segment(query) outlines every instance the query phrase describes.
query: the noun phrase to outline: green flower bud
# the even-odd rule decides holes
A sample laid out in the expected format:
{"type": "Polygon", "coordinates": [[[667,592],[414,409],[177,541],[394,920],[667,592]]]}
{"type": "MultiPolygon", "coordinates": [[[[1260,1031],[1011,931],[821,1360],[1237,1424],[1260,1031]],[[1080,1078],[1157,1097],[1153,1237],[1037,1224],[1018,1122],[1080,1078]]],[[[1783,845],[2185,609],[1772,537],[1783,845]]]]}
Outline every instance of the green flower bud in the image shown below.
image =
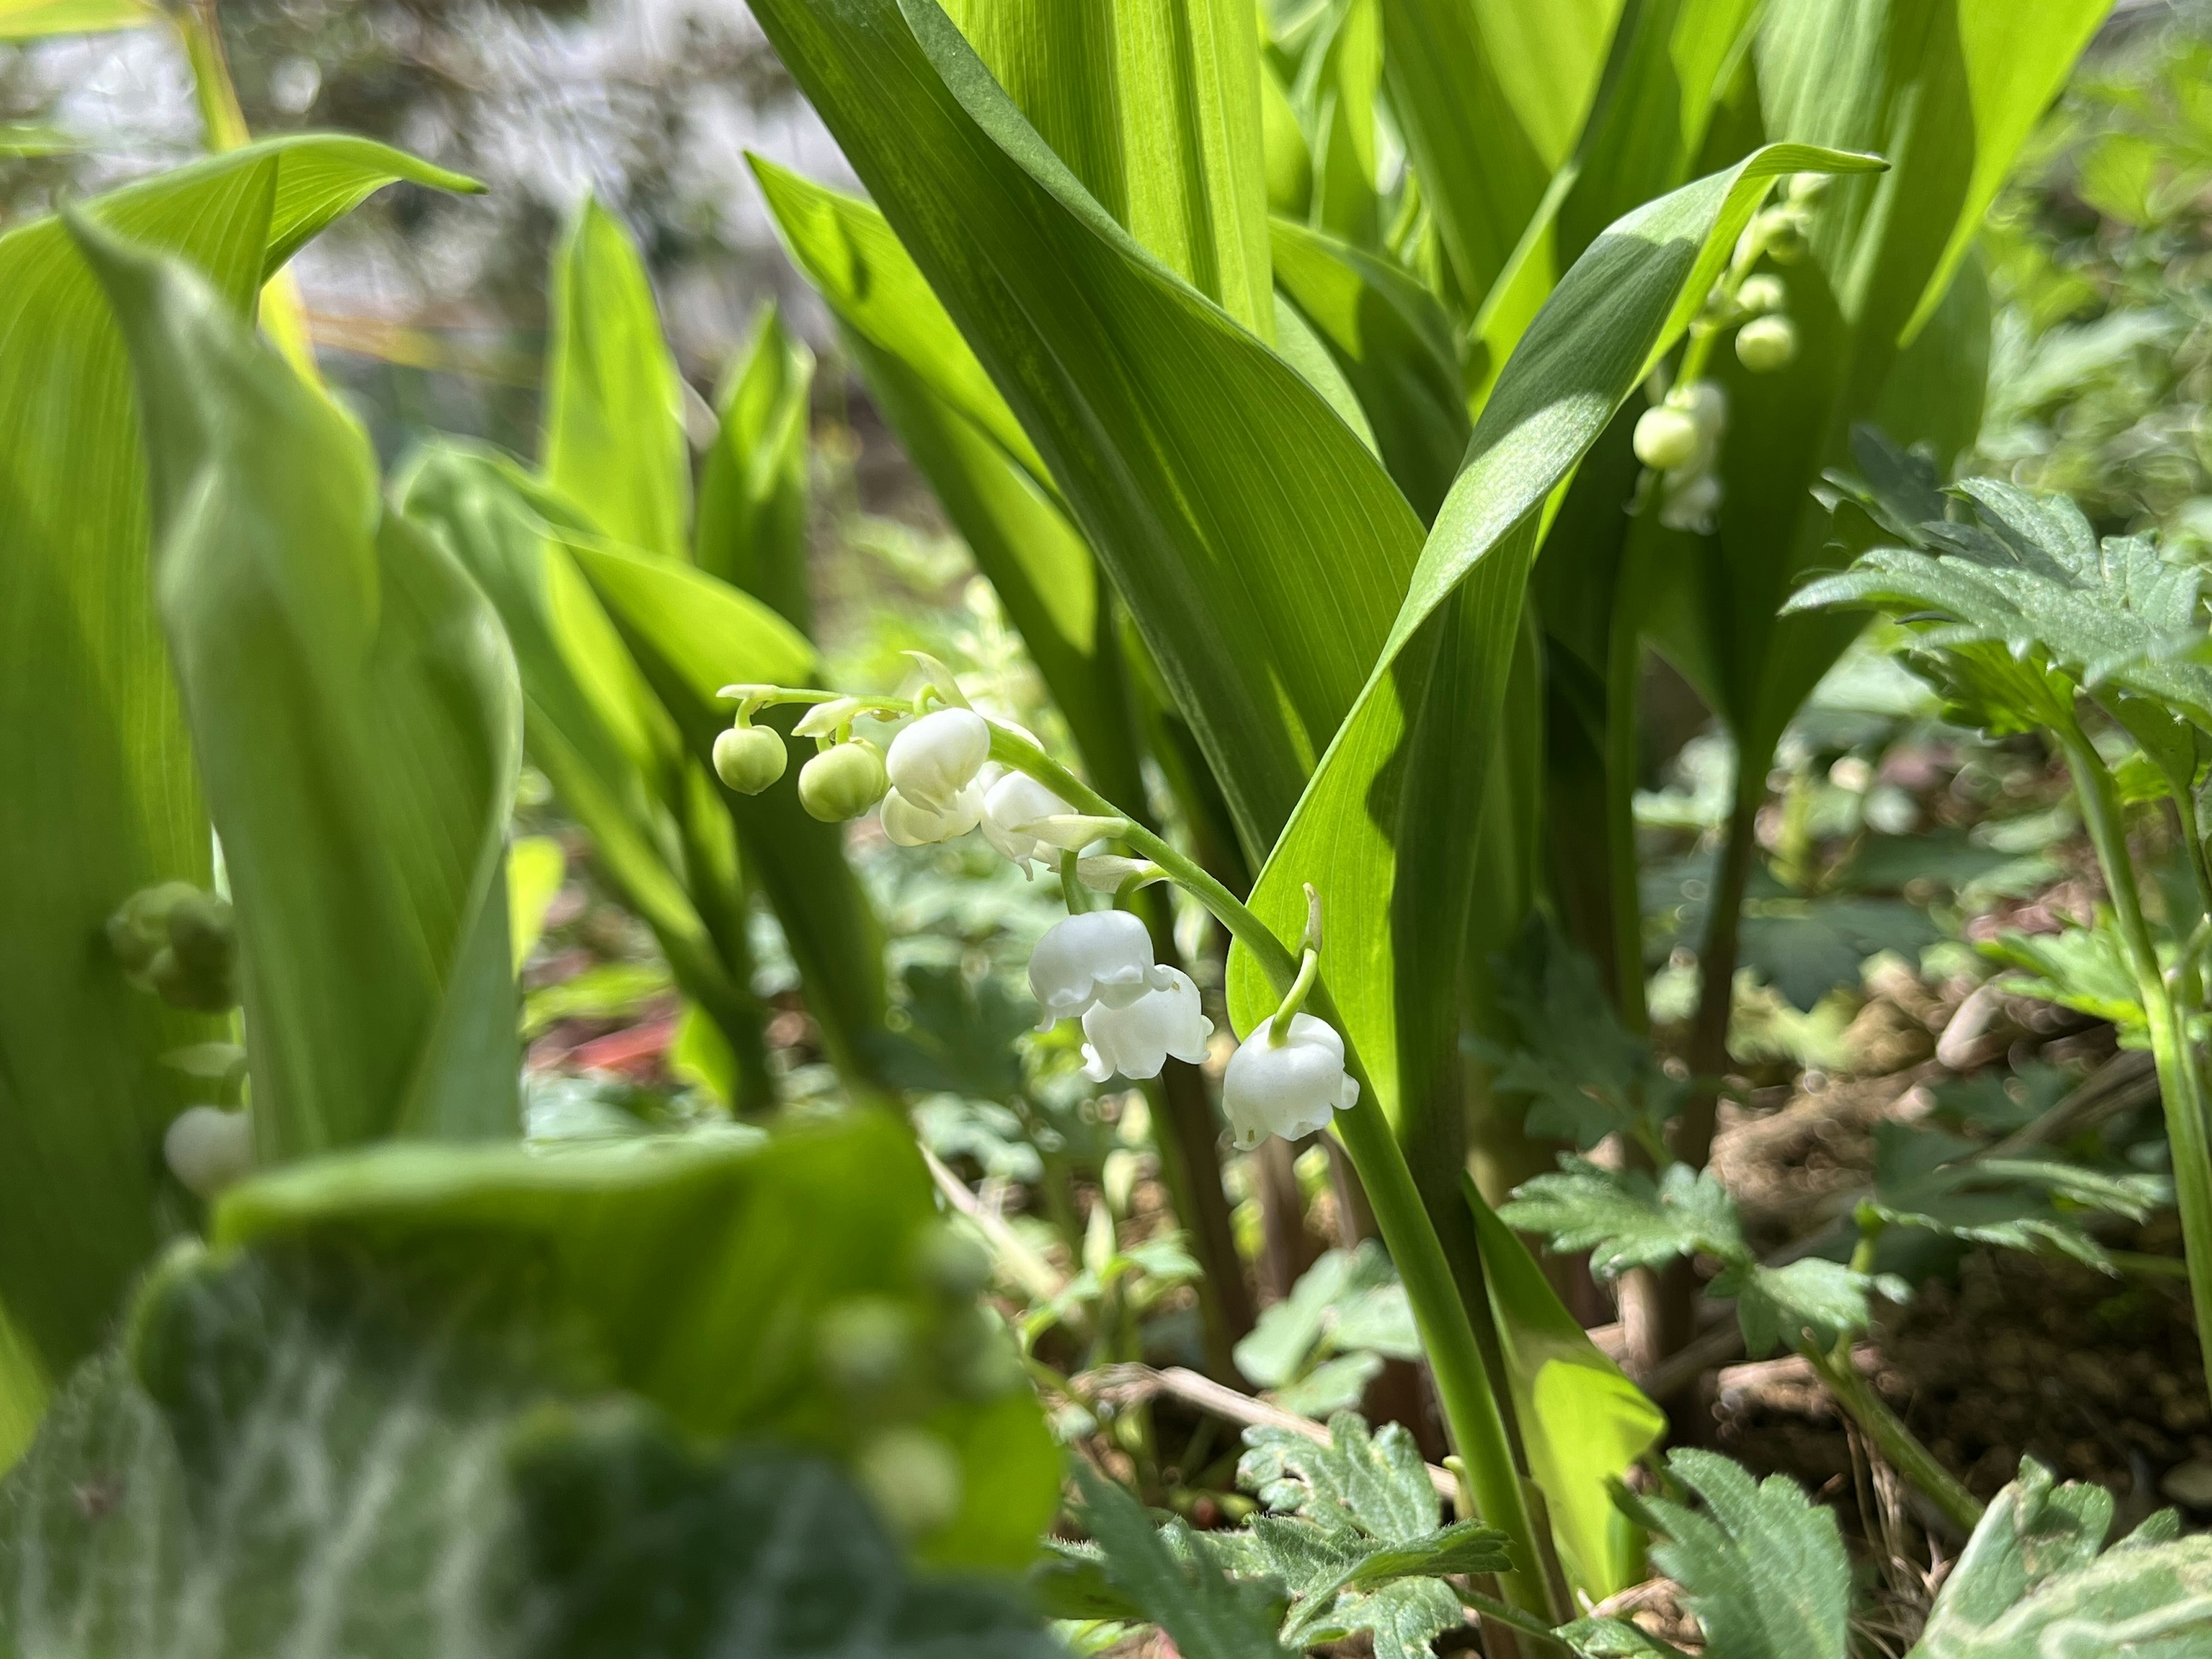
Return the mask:
{"type": "Polygon", "coordinates": [[[1735,351],[1744,368],[1754,373],[1773,373],[1788,366],[1795,357],[1797,342],[1794,325],[1784,316],[1767,315],[1744,324],[1735,338],[1735,351]]]}
{"type": "Polygon", "coordinates": [[[228,981],[235,960],[237,947],[233,908],[229,902],[219,896],[194,890],[179,899],[167,913],[167,932],[170,945],[179,963],[196,977],[209,981],[228,981]]]}
{"type": "Polygon", "coordinates": [[[719,733],[713,746],[712,759],[715,774],[726,787],[742,794],[757,796],[781,778],[787,766],[787,751],[781,734],[770,728],[744,725],[719,733]]]}
{"type": "Polygon", "coordinates": [[[963,1481],[959,1458],[951,1445],[940,1437],[920,1428],[901,1427],[882,1431],[863,1447],[855,1462],[854,1473],[885,1521],[902,1536],[911,1537],[939,1528],[959,1512],[963,1481]]]}
{"type": "Polygon", "coordinates": [[[1780,311],[1786,302],[1786,288],[1782,277],[1770,273],[1761,273],[1747,277],[1739,289],[1737,297],[1738,304],[1745,312],[1755,315],[1780,311]]]}
{"type": "Polygon", "coordinates": [[[1638,418],[1632,441],[1636,457],[1645,465],[1662,471],[1686,465],[1699,452],[1700,435],[1697,421],[1690,412],[1665,404],[1650,408],[1638,418]]]}
{"type": "Polygon", "coordinates": [[[1772,212],[1764,234],[1764,251],[1775,264],[1786,266],[1800,262],[1808,252],[1808,216],[1801,209],[1784,209],[1772,212]]]}
{"type": "Polygon", "coordinates": [[[801,804],[810,815],[822,822],[835,823],[860,817],[884,797],[889,784],[883,753],[872,742],[858,738],[837,744],[811,758],[801,769],[798,787],[801,804]]]}
{"type": "Polygon", "coordinates": [[[106,924],[106,937],[116,957],[127,972],[138,975],[148,972],[155,953],[169,945],[168,918],[171,911],[182,901],[201,896],[198,889],[185,882],[172,880],[132,893],[106,924]]]}
{"type": "Polygon", "coordinates": [[[173,1007],[198,1012],[222,1012],[235,1006],[238,1000],[234,975],[228,965],[213,971],[203,971],[185,962],[172,946],[158,949],[145,970],[145,979],[163,1000],[173,1007]]]}

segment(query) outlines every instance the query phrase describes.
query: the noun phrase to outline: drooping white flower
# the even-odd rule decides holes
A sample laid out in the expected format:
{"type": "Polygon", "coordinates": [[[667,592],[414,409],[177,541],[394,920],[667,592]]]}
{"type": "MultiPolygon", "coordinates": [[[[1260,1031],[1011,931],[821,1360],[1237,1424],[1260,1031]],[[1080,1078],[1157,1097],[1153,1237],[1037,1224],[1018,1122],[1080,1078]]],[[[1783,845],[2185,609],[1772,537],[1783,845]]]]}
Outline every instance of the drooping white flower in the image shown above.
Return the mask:
{"type": "Polygon", "coordinates": [[[948,841],[975,829],[982,817],[986,786],[978,779],[952,796],[941,810],[924,805],[894,787],[883,798],[881,819],[885,836],[898,846],[915,847],[948,841]]]}
{"type": "Polygon", "coordinates": [[[1032,860],[1049,858],[1049,848],[1031,828],[1040,820],[1069,815],[1072,809],[1048,788],[1020,771],[1010,771],[990,786],[985,795],[981,828],[985,838],[998,852],[1021,866],[1026,878],[1033,875],[1032,860]]]}
{"type": "Polygon", "coordinates": [[[1260,1026],[1231,1058],[1224,1078],[1223,1103],[1238,1150],[1252,1150],[1271,1133],[1293,1139],[1326,1127],[1334,1111],[1352,1107],[1358,1098],[1358,1084],[1345,1072],[1343,1040],[1336,1030],[1320,1018],[1301,1012],[1293,1015],[1283,1042],[1272,1042],[1273,1021],[1260,1026]]]}
{"type": "Polygon", "coordinates": [[[949,708],[926,714],[901,730],[891,741],[885,763],[891,786],[911,805],[935,812],[945,812],[976,778],[989,757],[990,729],[984,718],[969,708],[949,708]]]}
{"type": "Polygon", "coordinates": [[[1187,975],[1173,967],[1159,969],[1169,982],[1164,988],[1151,989],[1121,1007],[1097,1001],[1083,1014],[1085,1073],[1093,1082],[1103,1082],[1116,1073],[1133,1080],[1158,1077],[1169,1054],[1194,1064],[1204,1059],[1213,1024],[1200,1011],[1198,989],[1187,975]]]}
{"type": "Polygon", "coordinates": [[[1029,968],[1030,984],[1044,1012],[1040,1029],[1048,1029],[1059,1019],[1082,1016],[1096,1004],[1124,1008],[1149,991],[1167,988],[1172,982],[1167,971],[1156,965],[1150,933],[1139,919],[1127,912],[1103,910],[1068,916],[1047,932],[1033,951],[1029,968]]]}
{"type": "Polygon", "coordinates": [[[232,1111],[205,1104],[189,1107],[171,1121],[163,1137],[164,1160],[179,1182],[201,1199],[210,1199],[251,1171],[255,1160],[251,1115],[245,1110],[232,1111]]]}

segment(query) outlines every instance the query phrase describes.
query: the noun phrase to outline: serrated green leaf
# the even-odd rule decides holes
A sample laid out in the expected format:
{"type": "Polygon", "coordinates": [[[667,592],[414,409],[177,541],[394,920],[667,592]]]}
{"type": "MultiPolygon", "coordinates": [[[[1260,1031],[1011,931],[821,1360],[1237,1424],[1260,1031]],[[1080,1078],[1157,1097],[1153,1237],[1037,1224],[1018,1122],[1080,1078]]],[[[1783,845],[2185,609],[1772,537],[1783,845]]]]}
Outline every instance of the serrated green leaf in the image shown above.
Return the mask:
{"type": "Polygon", "coordinates": [[[697,1450],[634,1400],[581,1390],[528,1297],[470,1299],[465,1278],[407,1292],[367,1263],[296,1255],[170,1267],[140,1311],[135,1353],[90,1361],[62,1399],[30,1458],[0,1486],[0,1649],[48,1659],[210,1659],[279,1652],[568,1659],[623,1649],[685,1659],[732,1659],[769,1641],[777,1653],[889,1656],[944,1651],[1045,1659],[1054,1650],[1030,1617],[993,1587],[941,1578],[915,1583],[869,1505],[826,1458],[753,1444],[732,1452],[697,1450]]]}
{"type": "Polygon", "coordinates": [[[1586,1152],[1613,1133],[1654,1138],[1688,1097],[1688,1083],[1669,1077],[1656,1062],[1649,1043],[1626,1032],[1598,980],[1595,964],[1541,917],[1531,915],[1510,955],[1493,957],[1498,1006],[1515,1028],[1518,1043],[1510,1048],[1478,1037],[1471,1040],[1474,1056],[1493,1068],[1489,1086],[1499,1094],[1526,1098],[1528,1134],[1540,1139],[1563,1139],[1586,1152]]]}
{"type": "MultiPolygon", "coordinates": [[[[105,296],[59,220],[46,217],[13,228],[0,246],[0,537],[10,573],[0,630],[0,766],[10,779],[0,823],[0,1349],[21,1361],[0,1384],[0,1420],[33,1421],[45,1388],[92,1348],[115,1313],[118,1296],[161,1237],[158,1139],[188,1095],[159,1055],[226,1033],[218,1021],[175,1012],[131,988],[96,942],[105,920],[131,893],[169,878],[211,881],[211,839],[154,603],[145,477],[129,363],[105,296]]],[[[264,279],[331,219],[394,178],[446,187],[467,182],[366,140],[315,137],[275,141],[144,179],[84,204],[86,214],[120,234],[191,262],[242,317],[264,279]]],[[[0,1431],[0,1467],[21,1442],[0,1431]]]]}
{"type": "Polygon", "coordinates": [[[1170,1527],[1185,1548],[1174,1552],[1143,1508],[1120,1486],[1079,1462],[1074,1475],[1085,1502],[1079,1517],[1098,1545],[1104,1575],[1152,1621],[1164,1630],[1181,1651],[1219,1659],[1286,1659],[1289,1653],[1274,1637],[1280,1612],[1280,1589],[1261,1583],[1238,1583],[1226,1576],[1205,1550],[1190,1547],[1188,1531],[1177,1521],[1170,1527]]]}
{"type": "Polygon", "coordinates": [[[2014,970],[2003,976],[2006,989],[2108,1020],[2118,1028],[2123,1046],[2142,1047],[2148,1043],[2147,1022],[2135,975],[2110,917],[2101,913],[2095,926],[2067,927],[2057,934],[2003,933],[1981,945],[1982,953],[2014,970]]]}
{"type": "Polygon", "coordinates": [[[1498,1209],[1498,1218],[1516,1231],[1544,1234],[1554,1252],[1590,1250],[1592,1272],[1610,1279],[1632,1267],[1659,1265],[1680,1256],[1705,1252],[1732,1263],[1749,1259],[1735,1206],[1716,1174],[1678,1163],[1669,1165],[1656,1182],[1646,1171],[1605,1170],[1580,1158],[1561,1157],[1561,1172],[1536,1176],[1516,1189],[1514,1200],[1498,1209]]]}
{"type": "Polygon", "coordinates": [[[2212,1641],[2212,1539],[2177,1537],[2171,1516],[2099,1555],[2112,1517],[2112,1498],[2100,1487],[2058,1483],[2040,1462],[2023,1458],[2019,1477],[1992,1500],[1931,1607],[1925,1628],[1907,1659],[2006,1659],[2069,1651],[2128,1653],[2150,1659],[2187,1659],[2212,1641]]]}
{"type": "Polygon", "coordinates": [[[1842,1263],[1809,1256],[1777,1268],[1760,1265],[1731,1266],[1712,1281],[1710,1292],[1717,1297],[1735,1297],[1748,1357],[1761,1359],[1781,1346],[1796,1347],[1808,1333],[1825,1350],[1840,1336],[1864,1331],[1869,1320],[1869,1295],[1877,1285],[1874,1279],[1842,1263]]]}
{"type": "Polygon", "coordinates": [[[1668,1455],[1668,1471],[1705,1504],[1696,1510],[1662,1499],[1641,1499],[1636,1509],[1665,1535],[1651,1552],[1657,1568],[1681,1585],[1681,1600],[1700,1623],[1709,1650],[1736,1659],[1844,1659],[1851,1602],[1851,1572],[1832,1512],[1814,1506],[1794,1482],[1779,1474],[1758,1482],[1732,1461],[1710,1452],[1686,1449],[1668,1455]]]}
{"type": "Polygon", "coordinates": [[[1510,1559],[1503,1547],[1503,1534],[1474,1522],[1462,1522],[1442,1529],[1427,1539],[1370,1553],[1361,1560],[1351,1579],[1355,1588],[1370,1588],[1395,1578],[1414,1577],[1439,1577],[1455,1575],[1494,1573],[1510,1571],[1510,1559]]]}
{"type": "Polygon", "coordinates": [[[1300,1516],[1326,1528],[1350,1528],[1385,1545],[1408,1544],[1437,1532],[1439,1516],[1438,1500],[1416,1445],[1402,1426],[1393,1423],[1370,1434],[1365,1422],[1352,1413],[1341,1413],[1329,1420],[1330,1442],[1325,1445],[1286,1431],[1254,1426],[1243,1433],[1247,1449],[1238,1462],[1238,1480],[1272,1511],[1300,1516]]]}
{"type": "MultiPolygon", "coordinates": [[[[1234,1356],[1240,1372],[1258,1389],[1280,1389],[1300,1376],[1314,1361],[1340,1349],[1333,1338],[1347,1317],[1357,1317],[1361,1303],[1398,1286],[1397,1275],[1379,1243],[1367,1240],[1352,1251],[1327,1250],[1299,1279],[1290,1295],[1262,1311],[1254,1329],[1237,1344],[1234,1356]]],[[[1395,1301],[1401,1309],[1404,1306],[1401,1289],[1395,1301]]]]}

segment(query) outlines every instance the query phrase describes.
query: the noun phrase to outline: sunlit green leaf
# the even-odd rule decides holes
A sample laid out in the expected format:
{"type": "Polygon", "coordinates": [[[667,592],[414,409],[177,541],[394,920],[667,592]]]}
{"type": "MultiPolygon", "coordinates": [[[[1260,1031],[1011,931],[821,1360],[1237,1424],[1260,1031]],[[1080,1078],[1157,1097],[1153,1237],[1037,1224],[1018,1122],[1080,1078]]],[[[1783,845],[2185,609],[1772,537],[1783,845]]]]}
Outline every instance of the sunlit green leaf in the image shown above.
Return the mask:
{"type": "Polygon", "coordinates": [[[777,309],[764,307],[727,368],[718,399],[719,428],[702,465],[693,541],[695,561],[702,568],[766,602],[803,633],[809,631],[811,608],[808,590],[807,550],[808,465],[813,355],[785,325],[777,309]]]}

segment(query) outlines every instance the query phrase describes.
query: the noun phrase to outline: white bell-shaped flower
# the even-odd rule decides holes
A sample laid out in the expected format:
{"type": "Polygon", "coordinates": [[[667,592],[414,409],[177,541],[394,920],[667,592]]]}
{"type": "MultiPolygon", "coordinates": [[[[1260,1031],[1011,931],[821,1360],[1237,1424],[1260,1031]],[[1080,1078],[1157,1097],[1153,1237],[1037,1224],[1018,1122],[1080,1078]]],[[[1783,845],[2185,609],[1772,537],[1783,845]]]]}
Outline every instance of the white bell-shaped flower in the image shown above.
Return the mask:
{"type": "Polygon", "coordinates": [[[886,836],[898,846],[915,847],[949,841],[975,829],[982,818],[986,786],[978,779],[954,794],[942,808],[926,806],[894,787],[882,798],[881,821],[886,836]]]}
{"type": "Polygon", "coordinates": [[[210,1200],[253,1170],[254,1144],[251,1116],[246,1110],[230,1110],[204,1104],[189,1107],[172,1120],[163,1137],[164,1160],[179,1182],[201,1199],[210,1200]]]}
{"type": "Polygon", "coordinates": [[[1044,1013],[1039,1029],[1048,1029],[1059,1019],[1079,1017],[1098,1004],[1124,1008],[1149,991],[1165,989],[1172,983],[1168,971],[1156,965],[1150,933],[1136,916],[1123,911],[1104,910],[1070,915],[1048,930],[1033,951],[1029,968],[1030,985],[1044,1013]]]}
{"type": "Polygon", "coordinates": [[[1345,1073],[1343,1041],[1338,1031],[1319,1018],[1300,1012],[1293,1015],[1283,1042],[1273,1042],[1273,1021],[1261,1026],[1231,1057],[1224,1079],[1223,1103],[1238,1150],[1251,1150],[1272,1133],[1292,1139],[1325,1127],[1334,1111],[1352,1107],[1358,1098],[1358,1084],[1345,1073]]]}
{"type": "Polygon", "coordinates": [[[1026,878],[1033,875],[1032,860],[1048,859],[1055,848],[1040,838],[1032,827],[1041,820],[1070,815],[1070,806],[1049,789],[1020,771],[1010,771],[990,786],[985,795],[981,828],[985,838],[998,852],[1021,866],[1026,878]]]}
{"type": "Polygon", "coordinates": [[[1133,1080],[1158,1077],[1169,1054],[1195,1064],[1204,1059],[1213,1024],[1201,1012],[1198,989],[1187,975],[1173,967],[1159,969],[1169,982],[1164,988],[1152,989],[1121,1007],[1097,1001],[1083,1014],[1085,1073],[1094,1082],[1103,1082],[1116,1073],[1133,1080]]]}
{"type": "Polygon", "coordinates": [[[891,786],[910,804],[933,812],[947,812],[977,777],[988,757],[991,730],[982,716],[968,708],[947,708],[925,714],[902,728],[892,739],[884,762],[891,786]]]}

